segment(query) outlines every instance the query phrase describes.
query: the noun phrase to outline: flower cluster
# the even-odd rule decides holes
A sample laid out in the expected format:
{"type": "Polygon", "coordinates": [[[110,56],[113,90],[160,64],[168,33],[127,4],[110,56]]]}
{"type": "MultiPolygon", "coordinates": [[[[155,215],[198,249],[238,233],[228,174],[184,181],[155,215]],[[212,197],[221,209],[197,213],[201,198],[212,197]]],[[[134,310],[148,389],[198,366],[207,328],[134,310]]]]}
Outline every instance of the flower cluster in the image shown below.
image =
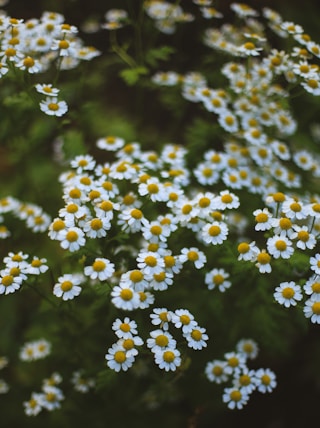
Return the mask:
{"type": "Polygon", "coordinates": [[[34,275],[38,276],[42,273],[44,273],[48,270],[47,261],[45,258],[39,258],[34,256],[32,260],[28,262],[29,255],[20,251],[16,253],[9,252],[7,256],[2,260],[6,267],[0,270],[0,294],[4,294],[7,295],[13,293],[21,288],[22,284],[26,281],[29,275],[34,275]]]}
{"type": "Polygon", "coordinates": [[[274,293],[274,297],[277,302],[285,307],[296,306],[303,298],[304,291],[306,298],[303,310],[306,317],[310,319],[312,323],[320,324],[320,296],[319,291],[320,255],[317,251],[314,255],[311,250],[315,249],[319,239],[320,221],[320,197],[308,198],[299,198],[280,192],[276,192],[266,198],[267,208],[258,209],[253,212],[255,220],[255,230],[265,232],[265,248],[259,248],[254,241],[248,242],[244,241],[238,244],[239,260],[252,261],[258,268],[260,273],[271,273],[273,261],[282,259],[287,260],[294,258],[297,253],[306,252],[306,258],[302,268],[307,280],[301,280],[301,271],[297,276],[296,281],[284,281],[277,286],[274,293]]]}
{"type": "MultiPolygon", "coordinates": [[[[5,76],[7,73],[14,74],[16,70],[20,70],[31,75],[43,73],[49,70],[53,63],[57,70],[67,70],[75,68],[82,60],[90,60],[100,54],[98,50],[93,47],[88,47],[84,46],[82,40],[77,36],[78,30],[74,25],[70,25],[64,22],[64,17],[61,13],[47,11],[43,13],[39,19],[35,18],[26,20],[14,18],[2,13],[0,20],[0,78],[5,76]]],[[[66,101],[59,101],[57,95],[59,89],[53,88],[51,84],[36,84],[36,88],[37,92],[46,96],[44,100],[40,102],[40,110],[49,115],[54,116],[61,116],[65,114],[68,109],[66,101]]]]}
{"type": "Polygon", "coordinates": [[[218,384],[224,384],[231,381],[231,386],[225,386],[222,399],[230,409],[241,409],[247,404],[251,394],[255,391],[263,393],[272,392],[277,384],[275,375],[269,368],[250,369],[247,363],[258,355],[258,345],[251,339],[241,339],[236,345],[236,350],[224,354],[224,360],[215,360],[208,362],[205,368],[205,373],[209,381],[218,384]]]}
{"type": "Polygon", "coordinates": [[[25,222],[26,227],[35,233],[46,232],[51,221],[51,217],[39,206],[33,203],[26,202],[22,202],[11,196],[0,198],[0,239],[11,237],[12,233],[6,225],[5,222],[5,217],[11,215],[25,222]]]}

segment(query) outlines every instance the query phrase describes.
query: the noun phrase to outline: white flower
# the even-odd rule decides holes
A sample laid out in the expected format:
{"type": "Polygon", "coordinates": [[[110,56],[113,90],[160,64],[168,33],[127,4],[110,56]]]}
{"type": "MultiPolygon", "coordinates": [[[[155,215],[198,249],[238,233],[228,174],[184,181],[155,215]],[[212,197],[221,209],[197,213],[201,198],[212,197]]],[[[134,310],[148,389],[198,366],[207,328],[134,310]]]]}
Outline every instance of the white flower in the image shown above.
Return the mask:
{"type": "Polygon", "coordinates": [[[156,364],[158,365],[160,369],[164,369],[166,371],[175,371],[181,364],[181,360],[180,353],[177,349],[173,348],[168,348],[164,350],[158,350],[154,352],[155,360],[156,364]]]}
{"type": "Polygon", "coordinates": [[[181,254],[179,257],[179,259],[181,263],[185,263],[186,261],[190,261],[194,263],[196,269],[201,269],[205,264],[207,260],[207,259],[204,253],[197,248],[195,247],[186,248],[186,247],[181,250],[181,254]]]}
{"type": "Polygon", "coordinates": [[[79,285],[83,282],[84,278],[81,274],[64,274],[58,278],[58,282],[54,285],[53,294],[58,297],[62,297],[64,301],[73,299],[81,293],[82,289],[79,285]]]}
{"type": "Polygon", "coordinates": [[[294,282],[295,281],[291,281],[289,282],[284,282],[280,283],[278,287],[276,287],[275,292],[273,295],[275,299],[279,304],[283,305],[288,308],[288,307],[297,305],[297,301],[303,300],[302,299],[301,287],[294,282]]]}
{"type": "Polygon", "coordinates": [[[138,334],[136,321],[130,319],[130,318],[126,317],[122,320],[118,318],[113,322],[112,329],[114,330],[117,337],[120,338],[126,339],[138,334]]]}
{"type": "Polygon", "coordinates": [[[173,313],[166,308],[154,308],[151,314],[150,313],[151,323],[154,325],[158,326],[162,329],[164,330],[168,330],[169,328],[169,322],[171,322],[173,313]]]}
{"type": "Polygon", "coordinates": [[[292,242],[284,235],[286,234],[281,233],[281,235],[276,235],[267,239],[267,247],[269,254],[271,254],[275,259],[279,258],[288,259],[291,257],[294,252],[294,250],[292,246],[292,242]]]}
{"type": "Polygon", "coordinates": [[[125,310],[133,310],[138,308],[140,303],[140,298],[138,292],[127,286],[123,284],[120,284],[112,289],[111,294],[112,299],[111,300],[115,307],[125,310]]]}
{"type": "Polygon", "coordinates": [[[314,274],[320,275],[320,255],[318,252],[314,257],[310,257],[310,268],[316,273],[314,274]]]}
{"type": "Polygon", "coordinates": [[[28,401],[24,401],[23,403],[24,409],[25,414],[28,416],[35,416],[41,412],[42,408],[41,401],[42,403],[42,394],[33,392],[31,395],[31,397],[28,401]]]}
{"type": "Polygon", "coordinates": [[[257,390],[262,393],[268,392],[272,392],[274,388],[275,388],[277,384],[275,375],[269,368],[265,369],[261,368],[256,371],[256,378],[257,390]]]}
{"type": "Polygon", "coordinates": [[[223,292],[228,288],[231,286],[231,282],[226,279],[230,276],[224,269],[219,269],[215,268],[205,274],[205,282],[207,285],[209,290],[211,290],[218,286],[219,290],[219,291],[223,292]]]}
{"type": "Polygon", "coordinates": [[[205,347],[207,347],[207,343],[206,342],[209,338],[207,334],[206,333],[206,329],[202,327],[196,326],[189,332],[185,333],[182,335],[186,338],[188,347],[189,347],[196,350],[200,350],[205,347]]]}
{"type": "Polygon", "coordinates": [[[54,97],[48,97],[47,95],[47,97],[44,101],[40,102],[40,110],[42,111],[46,114],[52,116],[58,116],[58,117],[62,116],[68,111],[68,107],[66,102],[64,101],[58,101],[58,98],[54,97]]]}
{"type": "Polygon", "coordinates": [[[218,245],[216,244],[221,244],[227,239],[228,233],[228,226],[223,222],[216,222],[218,221],[211,223],[207,223],[202,229],[200,233],[201,233],[201,237],[203,241],[207,244],[218,245]]]}
{"type": "Polygon", "coordinates": [[[76,227],[71,227],[67,229],[63,229],[61,232],[61,237],[60,244],[63,249],[67,249],[71,252],[74,252],[80,249],[80,247],[84,246],[86,241],[84,235],[84,233],[80,228],[76,227]]]}
{"type": "Polygon", "coordinates": [[[226,361],[218,360],[214,360],[207,363],[205,369],[205,373],[209,381],[214,382],[218,384],[225,382],[228,380],[228,375],[229,374],[225,373],[226,361]]]}
{"type": "Polygon", "coordinates": [[[232,387],[230,388],[226,388],[225,387],[222,399],[223,397],[223,402],[227,404],[228,408],[233,409],[237,408],[238,409],[242,409],[244,405],[246,405],[249,398],[249,395],[245,392],[240,391],[240,389],[236,387],[232,387]]]}
{"type": "Polygon", "coordinates": [[[92,279],[97,279],[101,281],[103,281],[111,277],[115,271],[115,269],[114,264],[110,262],[111,261],[105,258],[96,258],[93,263],[93,264],[84,268],[84,274],[92,279]]]}
{"type": "Polygon", "coordinates": [[[107,363],[108,367],[117,372],[121,370],[126,371],[132,366],[135,360],[134,356],[129,354],[129,356],[122,346],[117,343],[116,343],[112,345],[112,347],[108,349],[108,353],[105,356],[106,361],[107,359],[107,363]]]}
{"type": "Polygon", "coordinates": [[[157,351],[163,351],[163,350],[176,347],[176,341],[170,333],[166,331],[159,329],[150,332],[151,337],[147,339],[147,347],[150,348],[153,353],[157,351]]]}
{"type": "Polygon", "coordinates": [[[306,318],[310,318],[311,322],[315,324],[320,324],[320,300],[318,296],[315,296],[305,301],[305,305],[303,309],[304,314],[306,318]]]}

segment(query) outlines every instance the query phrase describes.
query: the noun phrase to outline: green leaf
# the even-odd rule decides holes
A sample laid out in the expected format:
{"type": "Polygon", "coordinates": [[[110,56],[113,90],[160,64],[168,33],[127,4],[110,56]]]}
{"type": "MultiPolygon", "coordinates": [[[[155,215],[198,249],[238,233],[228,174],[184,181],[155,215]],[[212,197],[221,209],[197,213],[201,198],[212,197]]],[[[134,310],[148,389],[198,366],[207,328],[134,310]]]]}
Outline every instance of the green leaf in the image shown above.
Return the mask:
{"type": "Polygon", "coordinates": [[[158,48],[151,49],[147,52],[146,57],[146,62],[153,67],[157,67],[160,60],[161,61],[165,61],[169,59],[170,55],[172,55],[175,51],[174,47],[164,45],[158,48]]]}
{"type": "Polygon", "coordinates": [[[126,85],[132,86],[137,83],[137,82],[142,75],[146,75],[148,73],[148,69],[144,67],[137,67],[135,68],[125,69],[120,72],[120,75],[123,80],[128,84],[126,85]]]}

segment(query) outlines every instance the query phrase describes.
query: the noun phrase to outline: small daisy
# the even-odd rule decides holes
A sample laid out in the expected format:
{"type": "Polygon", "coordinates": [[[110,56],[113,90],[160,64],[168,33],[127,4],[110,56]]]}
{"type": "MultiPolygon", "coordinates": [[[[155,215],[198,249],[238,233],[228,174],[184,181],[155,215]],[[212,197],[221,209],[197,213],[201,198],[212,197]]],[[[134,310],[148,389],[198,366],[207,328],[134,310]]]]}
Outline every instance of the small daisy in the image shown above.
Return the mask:
{"type": "Polygon", "coordinates": [[[253,214],[255,217],[256,224],[255,226],[255,230],[259,231],[263,231],[271,229],[272,225],[272,215],[267,208],[262,209],[264,210],[258,209],[253,212],[253,214]]]}
{"type": "Polygon", "coordinates": [[[269,368],[265,369],[261,368],[256,371],[256,378],[257,390],[262,393],[271,392],[273,391],[277,384],[275,375],[269,368]]]}
{"type": "Polygon", "coordinates": [[[109,348],[107,353],[105,356],[106,361],[107,359],[107,363],[108,367],[117,372],[120,372],[120,370],[127,371],[133,364],[135,360],[135,358],[131,353],[131,355],[126,352],[122,346],[117,343],[114,343],[111,348],[109,348]]]}
{"type": "Polygon", "coordinates": [[[294,306],[298,303],[296,302],[302,300],[302,298],[301,287],[294,282],[295,281],[292,281],[288,282],[284,282],[280,283],[278,287],[275,288],[275,292],[273,295],[276,301],[287,308],[291,306],[294,306]]]}
{"type": "Polygon", "coordinates": [[[259,349],[257,344],[254,340],[250,339],[242,339],[236,344],[236,348],[237,352],[243,353],[246,357],[246,358],[253,359],[257,357],[259,349]]]}
{"type": "Polygon", "coordinates": [[[159,274],[163,271],[165,266],[163,258],[158,254],[154,252],[148,251],[143,251],[141,252],[140,252],[137,258],[137,264],[138,268],[142,270],[146,275],[150,275],[159,274]]]}
{"type": "Polygon", "coordinates": [[[241,390],[237,387],[233,387],[229,388],[225,388],[223,393],[223,397],[222,398],[224,403],[227,403],[228,408],[233,409],[238,408],[236,409],[241,409],[246,405],[249,398],[249,395],[245,392],[239,391],[241,390]]]}
{"type": "Polygon", "coordinates": [[[23,279],[19,276],[15,276],[11,274],[10,275],[10,270],[6,269],[0,271],[0,294],[5,294],[5,295],[13,293],[18,290],[19,290],[23,281],[23,279]]]}
{"type": "Polygon", "coordinates": [[[292,242],[287,238],[283,232],[282,231],[281,235],[276,235],[267,239],[267,249],[270,255],[272,255],[275,259],[279,258],[288,259],[291,257],[294,252],[294,248],[292,246],[292,242]]]}
{"type": "Polygon", "coordinates": [[[240,393],[245,393],[249,395],[256,389],[256,383],[255,372],[254,370],[250,370],[246,367],[242,369],[240,373],[236,375],[233,379],[233,386],[237,387],[242,392],[240,393]]]}
{"type": "Polygon", "coordinates": [[[207,363],[205,369],[205,373],[209,381],[219,384],[227,381],[229,377],[228,374],[225,373],[226,361],[218,360],[214,360],[212,361],[207,363]]]}
{"type": "Polygon", "coordinates": [[[152,277],[151,275],[146,275],[143,271],[136,269],[132,270],[130,270],[122,274],[120,278],[120,284],[127,287],[133,288],[134,290],[139,292],[149,288],[152,277]]]}
{"type": "Polygon", "coordinates": [[[296,244],[297,248],[304,250],[307,248],[309,249],[313,249],[316,245],[317,241],[314,235],[308,231],[308,227],[304,225],[304,226],[293,225],[294,234],[293,232],[290,237],[292,239],[297,239],[296,244]]]}
{"type": "Polygon", "coordinates": [[[303,309],[304,314],[306,318],[310,318],[311,322],[315,324],[320,324],[320,300],[318,296],[315,296],[305,301],[305,305],[303,309]]]}
{"type": "Polygon", "coordinates": [[[221,210],[238,208],[240,205],[239,199],[235,194],[228,192],[230,191],[225,190],[220,192],[219,196],[215,197],[215,199],[216,209],[221,210]]]}
{"type": "Polygon", "coordinates": [[[175,348],[176,346],[176,341],[170,333],[166,331],[159,329],[150,332],[151,337],[147,339],[147,347],[154,353],[157,351],[162,351],[169,348],[175,348]]]}
{"type": "Polygon", "coordinates": [[[136,348],[136,346],[140,346],[144,343],[141,337],[137,336],[132,336],[134,337],[126,338],[127,339],[122,338],[118,340],[117,344],[125,350],[126,354],[126,356],[137,356],[139,352],[136,348]]]}
{"type": "Polygon", "coordinates": [[[84,274],[92,279],[98,279],[101,281],[103,281],[111,277],[115,271],[115,269],[114,264],[110,262],[111,261],[105,258],[96,258],[93,263],[93,264],[84,268],[84,274]]]}
{"type": "Polygon", "coordinates": [[[112,289],[111,294],[112,299],[111,300],[115,307],[121,309],[130,311],[138,308],[140,303],[140,297],[138,292],[134,291],[133,288],[127,286],[122,284],[120,284],[112,289]]]}
{"type": "Polygon", "coordinates": [[[72,373],[71,382],[72,383],[74,388],[77,392],[84,393],[88,393],[90,389],[94,388],[95,386],[95,381],[93,378],[89,378],[84,376],[81,370],[78,370],[72,373]]]}
{"type": "Polygon", "coordinates": [[[219,269],[215,268],[210,271],[210,272],[206,273],[205,279],[205,283],[207,284],[209,290],[216,288],[214,287],[218,287],[220,292],[224,292],[231,286],[231,282],[226,279],[230,276],[224,269],[219,269]]]}
{"type": "Polygon", "coordinates": [[[107,234],[107,230],[111,229],[111,224],[108,218],[107,217],[101,218],[96,217],[89,220],[84,223],[82,228],[85,233],[87,237],[95,239],[96,238],[101,238],[106,236],[107,234]]]}
{"type": "Polygon", "coordinates": [[[24,401],[23,403],[24,411],[27,416],[35,416],[39,414],[43,408],[41,404],[42,398],[42,394],[33,392],[31,395],[31,397],[28,401],[24,401]]]}
{"type": "Polygon", "coordinates": [[[137,326],[136,321],[130,319],[130,318],[126,317],[122,320],[118,318],[113,322],[112,326],[112,330],[114,330],[117,337],[120,338],[126,339],[138,334],[137,326]]]}
{"type": "Polygon", "coordinates": [[[40,93],[46,95],[50,97],[55,97],[58,95],[59,91],[59,89],[53,87],[52,84],[36,84],[35,87],[38,93],[40,93]]]}
{"type": "Polygon", "coordinates": [[[154,295],[151,292],[147,291],[138,291],[140,299],[139,309],[144,309],[148,308],[154,303],[155,299],[154,295]]]}
{"type": "Polygon", "coordinates": [[[239,373],[246,365],[246,357],[243,353],[239,352],[229,352],[224,354],[224,356],[226,363],[225,372],[230,375],[239,373]]]}
{"type": "Polygon", "coordinates": [[[186,247],[181,250],[181,254],[179,257],[180,262],[183,263],[189,261],[193,262],[196,269],[201,269],[205,264],[207,260],[207,259],[204,253],[197,248],[195,247],[186,248],[186,247]]]}
{"type": "Polygon", "coordinates": [[[231,111],[225,110],[224,111],[224,112],[219,114],[218,121],[219,123],[224,130],[231,133],[237,132],[239,127],[238,122],[236,117],[231,111]]]}
{"type": "Polygon", "coordinates": [[[131,209],[126,209],[120,213],[119,212],[118,221],[118,225],[120,225],[124,231],[128,229],[133,233],[137,232],[141,230],[143,226],[147,226],[150,222],[145,218],[143,213],[140,209],[136,208],[129,208],[131,209]]]}
{"type": "Polygon", "coordinates": [[[28,273],[35,275],[38,275],[42,273],[44,273],[50,268],[45,264],[47,263],[47,259],[43,258],[33,257],[33,259],[30,263],[30,264],[28,268],[28,273]]]}
{"type": "Polygon", "coordinates": [[[194,317],[188,310],[184,309],[176,309],[172,314],[171,321],[175,326],[177,328],[181,328],[183,333],[190,333],[193,329],[197,327],[197,323],[194,319],[194,317]]]}
{"type": "Polygon", "coordinates": [[[264,250],[263,249],[260,253],[259,251],[256,257],[256,267],[258,267],[260,273],[271,273],[272,269],[270,264],[271,258],[270,254],[269,254],[264,250]]]}
{"type": "Polygon", "coordinates": [[[164,369],[166,371],[176,371],[176,370],[181,364],[181,360],[180,353],[177,349],[173,348],[167,348],[164,350],[158,350],[154,353],[155,359],[155,363],[158,365],[160,369],[164,369]]]}
{"type": "Polygon", "coordinates": [[[71,227],[67,229],[63,229],[61,232],[62,240],[61,238],[60,244],[63,249],[67,249],[71,252],[79,251],[80,247],[84,246],[86,241],[84,235],[84,233],[80,228],[76,227],[71,227]]]}
{"type": "Polygon", "coordinates": [[[316,275],[320,275],[320,255],[318,252],[314,257],[310,257],[310,269],[314,271],[316,275]]]}
{"type": "Polygon", "coordinates": [[[183,332],[183,336],[186,338],[188,347],[189,347],[196,350],[200,350],[207,346],[206,342],[209,338],[207,334],[206,333],[206,329],[198,326],[195,326],[190,332],[184,333],[183,332]]]}
{"type": "Polygon", "coordinates": [[[212,222],[214,223],[209,223],[204,226],[201,232],[201,237],[206,244],[210,244],[214,245],[221,244],[227,239],[228,233],[228,226],[223,222],[212,222]]]}
{"type": "Polygon", "coordinates": [[[63,299],[64,301],[73,299],[81,293],[82,289],[80,286],[84,279],[81,274],[65,274],[59,277],[57,282],[54,286],[53,290],[53,294],[58,297],[63,299]]]}
{"type": "Polygon", "coordinates": [[[150,313],[151,323],[154,325],[158,326],[165,331],[169,329],[169,322],[171,322],[172,318],[172,312],[170,311],[166,308],[154,308],[151,314],[150,313]]]}
{"type": "Polygon", "coordinates": [[[238,260],[251,261],[256,260],[257,254],[258,256],[259,251],[258,247],[255,245],[255,241],[250,242],[252,243],[242,242],[239,243],[237,248],[239,253],[238,260]]]}
{"type": "Polygon", "coordinates": [[[310,295],[317,299],[319,298],[320,300],[320,280],[318,276],[313,276],[307,280],[303,287],[304,292],[308,295],[310,296],[310,295]]]}
{"type": "Polygon", "coordinates": [[[47,95],[47,97],[44,101],[40,102],[40,110],[47,114],[47,115],[60,117],[64,115],[68,110],[67,102],[63,101],[58,101],[58,98],[54,97],[48,97],[47,95]]]}
{"type": "Polygon", "coordinates": [[[282,211],[286,217],[287,217],[294,220],[294,219],[301,220],[306,218],[307,216],[306,208],[305,208],[304,204],[292,198],[288,198],[283,202],[282,207],[282,211]]]}

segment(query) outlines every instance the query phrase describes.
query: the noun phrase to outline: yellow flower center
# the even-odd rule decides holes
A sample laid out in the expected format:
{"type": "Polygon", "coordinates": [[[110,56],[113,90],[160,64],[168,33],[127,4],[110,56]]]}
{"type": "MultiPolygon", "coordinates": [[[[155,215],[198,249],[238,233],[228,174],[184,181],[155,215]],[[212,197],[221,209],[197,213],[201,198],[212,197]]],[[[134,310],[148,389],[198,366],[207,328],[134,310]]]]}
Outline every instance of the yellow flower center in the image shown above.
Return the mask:
{"type": "Polygon", "coordinates": [[[219,285],[220,285],[224,282],[224,278],[223,275],[219,274],[217,274],[213,276],[213,280],[214,284],[219,285]]]}
{"type": "Polygon", "coordinates": [[[70,242],[73,242],[77,241],[78,237],[78,236],[77,232],[73,231],[68,231],[66,235],[66,239],[70,242]]]}
{"type": "Polygon", "coordinates": [[[220,366],[217,365],[212,368],[212,373],[216,376],[221,376],[223,372],[223,368],[220,366]]]}
{"type": "Polygon", "coordinates": [[[199,201],[199,205],[201,208],[205,208],[209,206],[210,204],[210,199],[206,197],[202,197],[202,199],[201,197],[199,201]]]}
{"type": "Polygon", "coordinates": [[[202,334],[200,330],[196,329],[194,330],[192,330],[191,337],[196,341],[200,341],[202,338],[202,334]]]}
{"type": "Polygon", "coordinates": [[[154,235],[158,235],[157,236],[161,234],[162,232],[162,228],[158,225],[154,225],[150,228],[150,232],[154,235]]]}
{"type": "Polygon", "coordinates": [[[159,192],[159,186],[157,184],[153,183],[152,183],[148,185],[147,184],[147,189],[150,194],[155,194],[159,192]]]}
{"type": "Polygon", "coordinates": [[[101,220],[102,219],[96,218],[92,220],[91,220],[90,224],[92,229],[96,231],[101,229],[103,226],[103,224],[101,220]]]}
{"type": "Polygon", "coordinates": [[[66,40],[61,40],[58,45],[59,49],[68,49],[70,45],[68,41],[66,40]]]}
{"type": "Polygon", "coordinates": [[[238,245],[238,251],[240,254],[244,254],[248,252],[250,249],[250,247],[248,243],[244,242],[243,242],[238,245]]]}
{"type": "Polygon", "coordinates": [[[320,302],[314,302],[312,305],[312,310],[314,314],[319,315],[320,315],[320,302]]]}
{"type": "Polygon", "coordinates": [[[59,105],[56,103],[49,103],[48,105],[48,109],[52,111],[56,111],[59,110],[59,105]]]}
{"type": "Polygon", "coordinates": [[[218,236],[221,232],[221,228],[219,226],[215,225],[214,225],[210,227],[208,231],[210,236],[218,236]]]}
{"type": "Polygon", "coordinates": [[[320,283],[318,282],[316,282],[312,284],[312,291],[315,293],[320,293],[320,283]]]}
{"type": "Polygon", "coordinates": [[[55,220],[52,224],[52,227],[53,231],[58,232],[64,229],[65,227],[65,222],[63,220],[59,219],[55,220]]]}
{"type": "Polygon", "coordinates": [[[141,210],[137,209],[133,209],[131,212],[131,217],[132,217],[137,220],[141,219],[143,216],[143,214],[141,210]]]}
{"type": "Polygon", "coordinates": [[[157,261],[156,257],[152,256],[146,256],[144,260],[146,264],[147,265],[151,267],[155,267],[157,265],[157,261]]]}
{"type": "Polygon", "coordinates": [[[103,271],[106,267],[106,263],[104,261],[100,260],[96,260],[93,264],[92,266],[94,271],[99,272],[103,271]]]}
{"type": "Polygon", "coordinates": [[[12,275],[6,275],[2,277],[1,281],[2,285],[6,287],[10,286],[13,282],[14,279],[12,275]]]}
{"type": "Polygon", "coordinates": [[[291,299],[294,295],[295,294],[293,289],[290,287],[285,287],[282,291],[282,296],[286,299],[291,299]]]}
{"type": "Polygon", "coordinates": [[[76,199],[80,198],[81,194],[81,190],[77,188],[74,188],[69,191],[69,195],[72,199],[76,199]]]}
{"type": "Polygon", "coordinates": [[[267,222],[269,217],[268,216],[266,213],[260,213],[255,216],[255,219],[257,223],[263,223],[267,222]]]}
{"type": "Polygon", "coordinates": [[[128,289],[122,289],[120,293],[120,297],[125,301],[130,301],[132,299],[133,295],[133,294],[132,290],[128,289]]]}
{"type": "Polygon", "coordinates": [[[285,251],[287,249],[287,245],[285,241],[283,240],[278,240],[277,242],[276,240],[275,246],[277,250],[281,251],[285,251]]]}
{"type": "Polygon", "coordinates": [[[161,334],[157,336],[155,340],[156,345],[157,345],[161,347],[166,347],[168,345],[169,341],[168,337],[165,335],[161,334]]]}
{"type": "Polygon", "coordinates": [[[142,272],[138,270],[134,270],[130,273],[129,277],[132,282],[137,283],[143,280],[144,276],[142,272]]]}
{"type": "Polygon", "coordinates": [[[133,340],[129,338],[129,339],[124,340],[123,344],[121,345],[123,346],[125,350],[130,350],[134,348],[134,342],[133,340]]]}
{"type": "Polygon", "coordinates": [[[232,392],[231,390],[230,396],[231,400],[237,402],[241,400],[242,396],[241,392],[238,390],[233,390],[232,392]]]}
{"type": "Polygon", "coordinates": [[[117,363],[121,364],[125,362],[126,360],[126,353],[123,351],[116,351],[114,355],[114,359],[117,363]]]}
{"type": "Polygon", "coordinates": [[[171,351],[165,351],[163,354],[163,358],[165,362],[170,363],[172,363],[173,362],[175,358],[175,354],[171,351]]]}
{"type": "Polygon", "coordinates": [[[61,290],[64,292],[70,291],[72,289],[73,285],[71,281],[63,281],[61,284],[61,290]]]}
{"type": "Polygon", "coordinates": [[[188,259],[191,261],[195,261],[199,259],[199,256],[197,252],[195,251],[189,251],[187,255],[188,259]]]}

